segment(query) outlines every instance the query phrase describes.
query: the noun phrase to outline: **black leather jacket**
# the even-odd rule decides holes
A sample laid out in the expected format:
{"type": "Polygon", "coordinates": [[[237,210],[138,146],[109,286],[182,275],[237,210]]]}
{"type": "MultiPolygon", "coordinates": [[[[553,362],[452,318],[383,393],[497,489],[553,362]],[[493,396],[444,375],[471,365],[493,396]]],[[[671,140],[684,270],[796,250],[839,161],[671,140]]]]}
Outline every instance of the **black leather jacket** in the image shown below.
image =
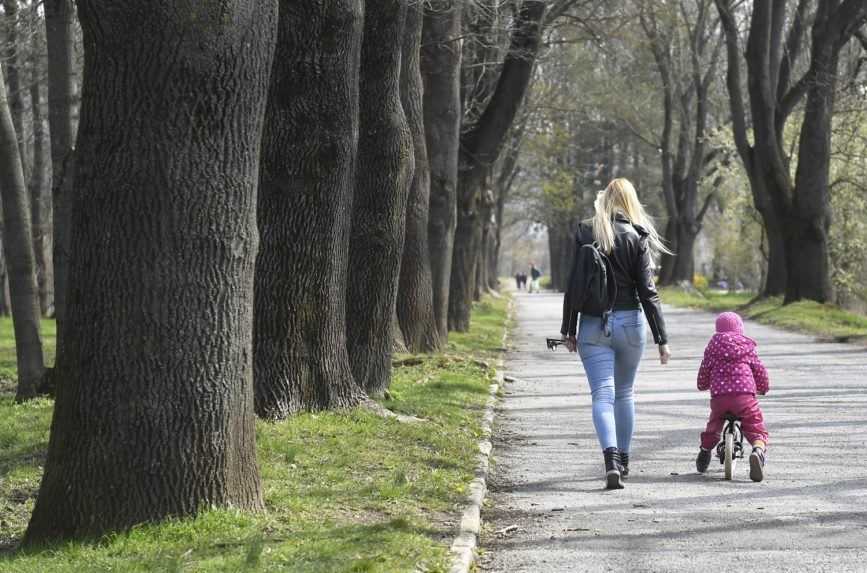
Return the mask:
{"type": "MultiPolygon", "coordinates": [[[[632,310],[643,308],[656,344],[667,344],[667,336],[658,293],[653,280],[653,270],[654,266],[648,247],[648,233],[644,228],[632,224],[625,217],[617,216],[614,221],[615,237],[614,249],[609,255],[612,264],[617,285],[617,296],[613,310],[632,310]]],[[[581,223],[576,235],[576,245],[593,243],[592,228],[588,225],[581,223]]],[[[563,316],[564,329],[568,325],[568,334],[575,334],[576,316],[563,316]]],[[[568,312],[564,307],[564,313],[568,312]]]]}

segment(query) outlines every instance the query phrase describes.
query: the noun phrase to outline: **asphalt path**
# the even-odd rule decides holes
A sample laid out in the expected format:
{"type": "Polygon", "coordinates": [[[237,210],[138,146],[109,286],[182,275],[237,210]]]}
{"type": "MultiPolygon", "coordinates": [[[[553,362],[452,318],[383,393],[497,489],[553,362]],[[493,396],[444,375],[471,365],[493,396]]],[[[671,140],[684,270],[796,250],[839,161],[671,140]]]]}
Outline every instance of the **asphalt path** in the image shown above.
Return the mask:
{"type": "Polygon", "coordinates": [[[770,436],[766,480],[760,484],[749,481],[746,459],[737,466],[735,480],[725,482],[721,466],[715,459],[706,475],[696,473],[694,462],[708,410],[709,394],[696,391],[695,380],[705,344],[713,332],[713,314],[665,307],[673,358],[667,366],[660,366],[651,337],[636,382],[636,428],[631,457],[631,475],[624,490],[604,491],[602,455],[592,425],[589,389],[578,357],[562,348],[553,353],[545,348],[544,337],[558,335],[562,295],[517,293],[516,321],[506,362],[506,375],[514,379],[505,385],[494,426],[493,465],[483,519],[480,568],[489,572],[642,571],[867,571],[867,349],[857,345],[818,342],[814,338],[747,322],[746,333],[758,342],[758,352],[770,372],[771,390],[760,398],[770,436]]]}

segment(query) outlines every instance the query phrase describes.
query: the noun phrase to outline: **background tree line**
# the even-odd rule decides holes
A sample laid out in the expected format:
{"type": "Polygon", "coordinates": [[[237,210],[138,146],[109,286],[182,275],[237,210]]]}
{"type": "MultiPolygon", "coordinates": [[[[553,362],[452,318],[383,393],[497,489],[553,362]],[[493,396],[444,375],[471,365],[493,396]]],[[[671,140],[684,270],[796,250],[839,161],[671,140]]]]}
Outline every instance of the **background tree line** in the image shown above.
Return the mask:
{"type": "Polygon", "coordinates": [[[507,207],[507,221],[532,219],[548,226],[553,284],[561,286],[576,219],[590,215],[593,195],[613,176],[624,175],[638,181],[641,196],[660,220],[675,255],[661,260],[660,283],[672,284],[691,279],[697,271],[746,285],[768,296],[781,295],[789,302],[803,298],[864,308],[859,285],[867,276],[861,245],[866,237],[855,221],[861,219],[862,186],[857,175],[865,163],[863,111],[867,108],[865,71],[867,4],[858,1],[818,0],[759,2],[713,0],[666,2],[631,0],[598,5],[590,16],[563,19],[547,33],[526,109],[528,119],[513,204],[507,207]]]}

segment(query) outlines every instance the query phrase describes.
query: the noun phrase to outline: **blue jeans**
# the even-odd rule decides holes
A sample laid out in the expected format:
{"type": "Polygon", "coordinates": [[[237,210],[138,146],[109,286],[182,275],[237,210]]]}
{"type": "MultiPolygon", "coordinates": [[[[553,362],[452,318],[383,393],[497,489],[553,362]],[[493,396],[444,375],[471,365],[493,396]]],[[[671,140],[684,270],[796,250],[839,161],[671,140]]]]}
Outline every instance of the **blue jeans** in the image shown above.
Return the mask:
{"type": "Polygon", "coordinates": [[[634,426],[634,411],[633,386],[646,341],[645,320],[641,310],[613,311],[609,317],[607,333],[603,331],[602,318],[581,314],[577,340],[579,354],[586,372],[592,395],[594,426],[602,449],[616,447],[625,452],[629,452],[634,426]]]}

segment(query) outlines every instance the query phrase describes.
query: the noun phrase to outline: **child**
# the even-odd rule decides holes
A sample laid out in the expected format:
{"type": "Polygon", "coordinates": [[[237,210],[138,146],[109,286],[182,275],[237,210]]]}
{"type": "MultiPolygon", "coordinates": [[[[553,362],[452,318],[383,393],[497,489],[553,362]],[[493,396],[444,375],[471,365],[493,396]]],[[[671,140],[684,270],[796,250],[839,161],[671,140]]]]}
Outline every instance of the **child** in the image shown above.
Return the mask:
{"type": "Polygon", "coordinates": [[[743,323],[738,313],[724,312],[716,320],[716,333],[708,343],[698,375],[697,386],[700,391],[711,390],[711,410],[706,430],[701,435],[701,447],[695,464],[700,473],[707,471],[711,458],[711,451],[718,442],[726,413],[730,413],[740,418],[743,434],[754,447],[750,456],[750,478],[757,483],[763,480],[768,435],[763,420],[762,413],[755,394],[765,395],[770,387],[767,372],[757,355],[755,341],[743,335],[743,323]]]}

